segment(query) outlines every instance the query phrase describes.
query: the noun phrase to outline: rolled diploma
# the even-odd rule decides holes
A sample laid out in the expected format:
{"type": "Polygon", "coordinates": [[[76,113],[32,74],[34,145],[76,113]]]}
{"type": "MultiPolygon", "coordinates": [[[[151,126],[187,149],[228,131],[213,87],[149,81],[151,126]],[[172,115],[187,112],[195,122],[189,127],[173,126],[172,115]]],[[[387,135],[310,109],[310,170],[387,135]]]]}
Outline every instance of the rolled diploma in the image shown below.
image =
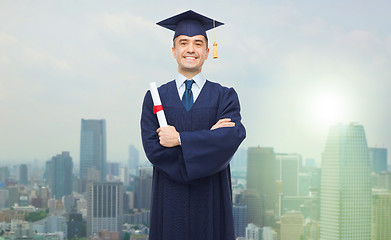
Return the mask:
{"type": "MultiPolygon", "coordinates": [[[[162,105],[161,102],[157,87],[155,82],[152,82],[148,85],[150,85],[150,89],[154,106],[157,106],[162,105]]],[[[166,127],[168,126],[164,112],[164,110],[161,110],[156,113],[160,127],[166,127]]]]}

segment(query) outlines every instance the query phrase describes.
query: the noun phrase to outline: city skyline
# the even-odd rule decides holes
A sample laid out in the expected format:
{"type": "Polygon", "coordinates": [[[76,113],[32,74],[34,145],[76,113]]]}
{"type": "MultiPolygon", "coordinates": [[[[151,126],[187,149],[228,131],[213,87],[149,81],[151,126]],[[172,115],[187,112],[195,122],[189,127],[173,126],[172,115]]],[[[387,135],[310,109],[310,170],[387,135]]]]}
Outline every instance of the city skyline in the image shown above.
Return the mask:
{"type": "MultiPolygon", "coordinates": [[[[387,150],[368,148],[364,126],[353,123],[348,125],[336,124],[330,128],[322,159],[322,170],[315,167],[311,161],[302,161],[301,156],[296,154],[274,153],[273,148],[261,147],[251,147],[247,150],[247,174],[232,175],[234,217],[236,236],[247,236],[252,227],[253,234],[268,231],[275,236],[279,235],[282,239],[310,239],[319,239],[314,237],[320,234],[320,239],[350,239],[387,238],[389,231],[385,231],[390,221],[391,172],[377,171],[379,167],[375,163],[377,154],[379,162],[383,162],[387,150]],[[378,153],[370,157],[370,151],[378,153]],[[271,203],[266,203],[271,195],[271,203]],[[285,191],[287,186],[289,191],[285,191]]],[[[109,182],[91,181],[85,195],[80,187],[58,199],[53,198],[64,194],[56,194],[65,190],[65,184],[52,185],[56,169],[65,169],[60,160],[73,161],[67,151],[53,157],[51,162],[46,163],[46,174],[53,177],[48,181],[28,181],[27,185],[20,185],[14,175],[20,168],[14,167],[2,167],[2,175],[11,176],[2,189],[0,203],[4,206],[6,202],[8,207],[1,210],[10,213],[9,207],[29,208],[35,211],[43,211],[37,208],[47,207],[48,215],[43,214],[42,223],[56,221],[53,216],[77,210],[80,219],[84,216],[87,220],[87,237],[94,233],[100,235],[103,229],[118,235],[124,230],[121,224],[137,223],[149,226],[148,212],[153,167],[140,168],[139,175],[122,182],[119,169],[121,164],[109,164],[107,175],[116,175],[109,182]]],[[[51,232],[56,231],[39,227],[34,223],[32,228],[40,232],[51,232]]],[[[236,160],[241,162],[245,154],[239,152],[236,160]]],[[[61,225],[71,226],[62,216],[61,225]]],[[[66,236],[67,230],[61,229],[66,236]]],[[[34,171],[40,170],[36,166],[34,171]]]]}
{"type": "MultiPolygon", "coordinates": [[[[3,116],[0,120],[0,162],[27,162],[37,159],[45,161],[58,152],[69,151],[74,158],[75,167],[79,165],[79,147],[80,119],[107,119],[107,161],[112,162],[126,162],[128,155],[128,146],[132,144],[142,151],[139,124],[142,99],[150,81],[156,81],[158,85],[171,79],[176,75],[176,62],[171,57],[171,34],[157,27],[155,23],[168,15],[191,9],[224,22],[224,26],[216,30],[216,40],[219,45],[219,60],[206,60],[204,71],[207,78],[235,88],[239,94],[242,110],[243,121],[249,135],[241,147],[261,146],[274,148],[276,152],[301,154],[303,159],[314,158],[319,165],[328,129],[332,121],[357,122],[365,126],[369,146],[391,148],[390,124],[391,116],[385,109],[391,102],[387,92],[391,89],[391,71],[387,68],[391,63],[391,33],[387,24],[391,19],[387,11],[391,5],[388,1],[337,1],[324,3],[280,1],[270,1],[259,3],[251,1],[228,1],[222,6],[220,2],[186,3],[174,2],[170,4],[156,3],[152,10],[149,4],[131,1],[119,1],[114,4],[96,0],[93,6],[87,2],[66,3],[2,1],[0,12],[0,110],[3,116]]],[[[140,160],[145,160],[144,154],[140,154],[140,160]]]]}

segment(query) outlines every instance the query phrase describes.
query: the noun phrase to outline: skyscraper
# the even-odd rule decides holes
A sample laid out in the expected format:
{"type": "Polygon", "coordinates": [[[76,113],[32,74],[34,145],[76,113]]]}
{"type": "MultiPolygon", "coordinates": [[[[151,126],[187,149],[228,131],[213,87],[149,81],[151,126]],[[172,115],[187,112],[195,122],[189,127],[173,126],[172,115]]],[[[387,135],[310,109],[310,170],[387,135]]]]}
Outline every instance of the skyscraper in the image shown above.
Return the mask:
{"type": "Polygon", "coordinates": [[[85,181],[87,174],[87,169],[93,167],[100,171],[102,181],[105,181],[106,177],[106,124],[105,120],[89,120],[81,119],[81,130],[80,153],[80,178],[85,181]]]}
{"type": "Polygon", "coordinates": [[[119,176],[120,172],[119,171],[120,167],[120,163],[108,162],[107,165],[106,173],[112,177],[115,176],[119,176]]]}
{"type": "Polygon", "coordinates": [[[302,235],[303,235],[303,230],[304,218],[302,213],[297,211],[291,211],[293,212],[288,212],[284,214],[281,218],[281,235],[280,239],[283,240],[300,240],[302,235]]]}
{"type": "Polygon", "coordinates": [[[235,236],[238,237],[245,237],[245,232],[247,224],[247,206],[242,204],[234,204],[233,207],[233,215],[235,232],[235,236]]]}
{"type": "Polygon", "coordinates": [[[52,157],[52,159],[46,162],[46,177],[50,187],[52,195],[55,199],[60,199],[64,196],[72,193],[72,186],[73,188],[72,180],[73,162],[69,152],[61,152],[63,153],[52,157]]]}
{"type": "Polygon", "coordinates": [[[246,240],[261,240],[262,238],[262,228],[254,224],[250,223],[249,223],[246,228],[246,240]]]}
{"type": "Polygon", "coordinates": [[[2,209],[7,207],[8,197],[8,190],[6,189],[0,189],[0,209],[2,209]]]}
{"type": "Polygon", "coordinates": [[[136,175],[138,170],[139,162],[139,152],[135,146],[134,145],[130,145],[129,148],[128,169],[130,174],[136,175]]]}
{"type": "Polygon", "coordinates": [[[144,167],[139,169],[139,176],[135,178],[137,179],[137,184],[135,190],[135,195],[136,199],[135,208],[144,209],[150,209],[151,199],[152,195],[152,185],[153,167],[144,167]]]}
{"type": "Polygon", "coordinates": [[[19,167],[19,183],[23,185],[27,185],[28,181],[28,169],[26,164],[21,164],[19,167]]]}
{"type": "Polygon", "coordinates": [[[232,173],[233,172],[246,172],[247,170],[247,150],[243,148],[239,148],[235,154],[234,155],[230,163],[232,173]]]}
{"type": "Polygon", "coordinates": [[[391,191],[384,189],[373,189],[372,194],[372,239],[381,240],[387,240],[391,239],[391,227],[390,229],[391,223],[391,191]]]}
{"type": "Polygon", "coordinates": [[[4,187],[6,185],[6,181],[9,177],[10,175],[9,170],[7,166],[1,166],[0,169],[0,184],[4,187]]]}
{"type": "Polygon", "coordinates": [[[256,189],[258,193],[260,193],[262,200],[264,204],[264,210],[274,211],[275,207],[275,154],[273,148],[259,147],[249,147],[247,152],[248,156],[247,161],[247,189],[256,189]]]}
{"type": "Polygon", "coordinates": [[[375,173],[379,174],[388,170],[387,161],[387,149],[385,148],[369,148],[369,158],[371,166],[371,171],[375,172],[375,173]]]}
{"type": "Polygon", "coordinates": [[[117,232],[121,230],[122,223],[123,203],[123,188],[122,183],[111,182],[101,183],[93,182],[89,182],[87,188],[87,237],[92,236],[90,235],[98,234],[100,230],[106,230],[110,232],[117,232]]]}
{"type": "Polygon", "coordinates": [[[321,223],[320,236],[321,240],[367,240],[371,238],[371,188],[369,159],[367,142],[363,126],[356,124],[345,125],[341,124],[331,126],[326,143],[325,150],[322,156],[321,192],[320,197],[320,217],[321,223]]]}
{"type": "Polygon", "coordinates": [[[247,223],[252,223],[260,227],[264,226],[264,220],[263,213],[265,212],[263,208],[264,205],[262,200],[257,190],[253,189],[246,189],[242,194],[242,196],[239,201],[239,204],[244,205],[246,205],[247,213],[246,211],[247,219],[247,223]]]}
{"type": "Polygon", "coordinates": [[[276,180],[282,181],[283,187],[283,194],[286,196],[299,196],[299,175],[302,159],[302,157],[298,154],[284,154],[280,153],[276,155],[276,180]]]}

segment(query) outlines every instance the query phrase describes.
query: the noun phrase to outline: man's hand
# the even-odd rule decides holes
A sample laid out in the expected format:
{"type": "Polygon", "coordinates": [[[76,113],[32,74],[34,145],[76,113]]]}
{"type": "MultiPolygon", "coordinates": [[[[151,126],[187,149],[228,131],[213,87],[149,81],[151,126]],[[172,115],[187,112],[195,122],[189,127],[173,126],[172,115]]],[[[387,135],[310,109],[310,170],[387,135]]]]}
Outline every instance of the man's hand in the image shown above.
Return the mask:
{"type": "Polygon", "coordinates": [[[159,135],[160,144],[165,147],[174,147],[180,144],[179,143],[178,137],[179,139],[179,134],[176,130],[174,126],[168,126],[166,127],[162,127],[157,129],[158,137],[159,135]]]}
{"type": "Polygon", "coordinates": [[[214,130],[215,129],[225,127],[234,127],[235,125],[235,123],[230,121],[232,120],[229,118],[223,118],[225,119],[221,119],[215,124],[214,124],[210,130],[214,130]]]}

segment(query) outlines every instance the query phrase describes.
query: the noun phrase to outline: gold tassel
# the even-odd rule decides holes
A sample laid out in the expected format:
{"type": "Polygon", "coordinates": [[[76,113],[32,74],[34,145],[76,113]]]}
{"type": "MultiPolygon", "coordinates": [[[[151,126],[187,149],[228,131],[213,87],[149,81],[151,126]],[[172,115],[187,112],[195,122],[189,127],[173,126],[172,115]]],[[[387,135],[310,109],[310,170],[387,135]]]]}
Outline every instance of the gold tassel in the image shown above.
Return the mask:
{"type": "Polygon", "coordinates": [[[219,58],[218,57],[217,43],[215,41],[213,44],[213,59],[219,58]]]}

